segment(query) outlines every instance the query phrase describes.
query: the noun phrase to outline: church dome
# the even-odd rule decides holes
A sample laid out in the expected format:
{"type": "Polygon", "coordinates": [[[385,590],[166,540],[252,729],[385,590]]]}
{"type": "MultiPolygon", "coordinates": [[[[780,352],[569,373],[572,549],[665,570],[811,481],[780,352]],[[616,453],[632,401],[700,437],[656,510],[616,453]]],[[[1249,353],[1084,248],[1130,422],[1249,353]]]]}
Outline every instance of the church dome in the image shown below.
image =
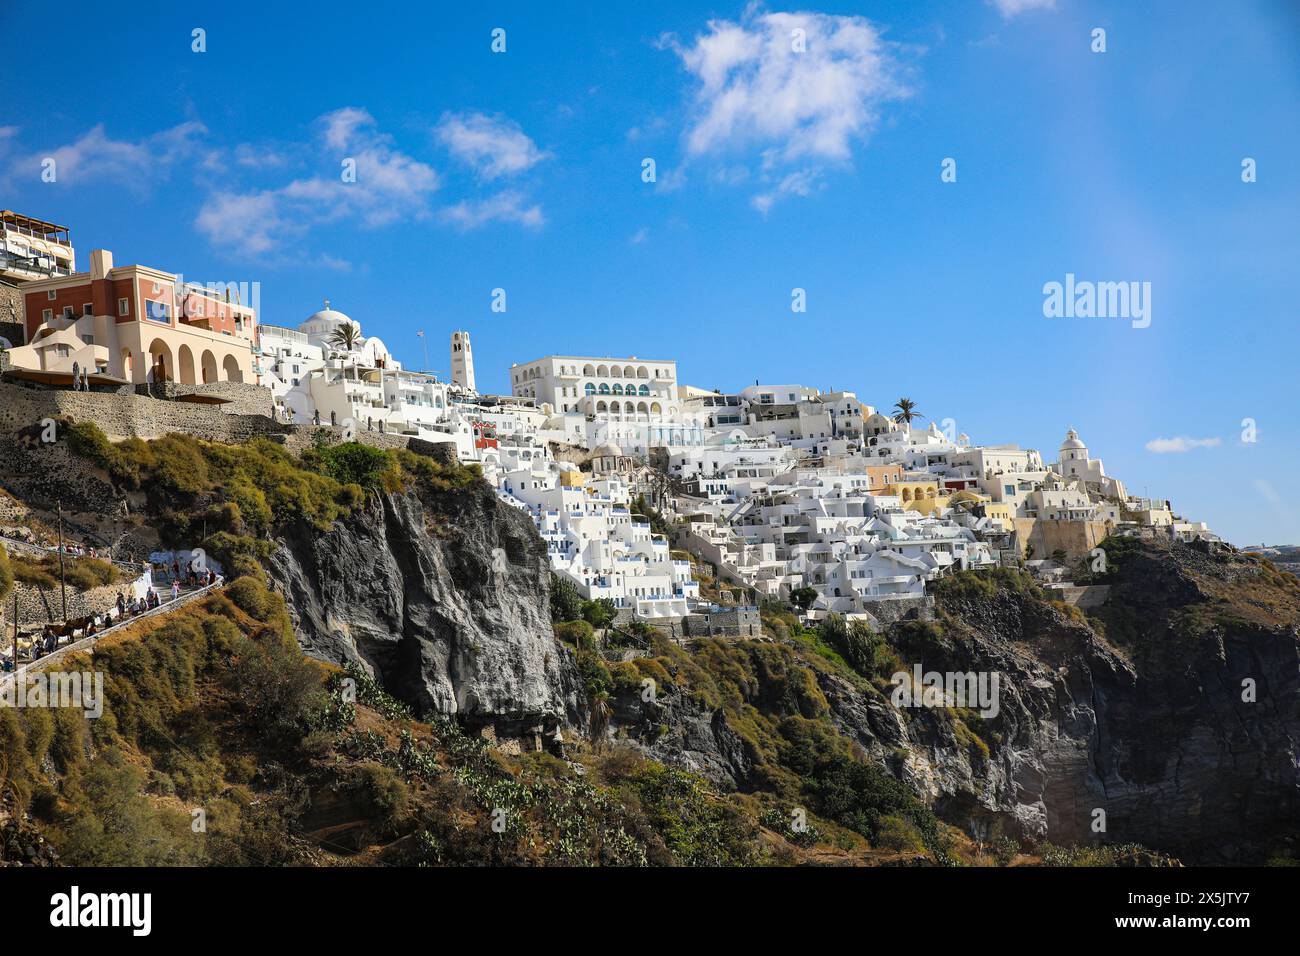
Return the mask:
{"type": "Polygon", "coordinates": [[[599,458],[611,457],[616,458],[623,457],[623,452],[617,444],[607,443],[597,448],[594,453],[594,457],[599,458]]]}
{"type": "Polygon", "coordinates": [[[1085,445],[1079,438],[1077,431],[1071,427],[1067,433],[1066,439],[1061,446],[1061,451],[1072,450],[1082,450],[1087,449],[1085,445]]]}
{"type": "Polygon", "coordinates": [[[307,333],[329,334],[343,325],[352,325],[360,329],[359,323],[352,319],[347,315],[330,307],[330,303],[327,298],[324,302],[325,308],[314,313],[300,325],[298,330],[307,333]]]}

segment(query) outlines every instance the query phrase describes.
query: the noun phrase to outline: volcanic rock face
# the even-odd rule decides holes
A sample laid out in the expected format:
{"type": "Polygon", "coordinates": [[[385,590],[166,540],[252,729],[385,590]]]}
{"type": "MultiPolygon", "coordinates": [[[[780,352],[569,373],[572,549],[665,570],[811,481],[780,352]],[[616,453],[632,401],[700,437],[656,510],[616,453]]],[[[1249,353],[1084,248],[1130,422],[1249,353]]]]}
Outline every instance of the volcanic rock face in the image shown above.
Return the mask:
{"type": "Polygon", "coordinates": [[[426,495],[425,501],[413,493],[377,496],[362,510],[323,534],[307,529],[284,538],[271,564],[272,577],[284,594],[302,646],[309,655],[338,664],[355,661],[420,713],[454,714],[471,725],[489,725],[502,737],[553,735],[561,724],[579,722],[584,707],[570,654],[554,639],[549,616],[549,573],[544,547],[527,516],[501,503],[485,484],[465,490],[426,495]]]}
{"type": "MultiPolygon", "coordinates": [[[[928,801],[941,817],[977,836],[1002,833],[1069,842],[1137,843],[1196,862],[1257,861],[1292,847],[1300,817],[1300,592],[1278,574],[1261,584],[1261,567],[1235,555],[1211,555],[1181,546],[1135,548],[1111,576],[1109,597],[1093,619],[1018,589],[940,591],[938,623],[907,620],[891,623],[884,636],[905,669],[999,675],[998,714],[989,719],[941,708],[895,706],[888,693],[824,667],[815,671],[834,726],[928,801]]],[[[571,653],[554,639],[549,616],[549,576],[545,550],[526,515],[501,503],[485,484],[464,491],[381,496],[325,534],[305,529],[284,539],[270,566],[308,654],[337,663],[356,661],[420,712],[453,714],[472,726],[491,725],[498,738],[541,738],[586,727],[587,703],[571,653]]],[[[633,694],[612,697],[606,735],[622,737],[657,759],[698,772],[723,788],[760,789],[755,752],[727,714],[687,694],[667,694],[649,705],[633,694]]],[[[748,705],[781,716],[784,703],[754,674],[748,705]]]]}
{"type": "MultiPolygon", "coordinates": [[[[999,674],[999,713],[987,721],[968,713],[956,721],[943,709],[896,707],[886,693],[866,689],[824,669],[816,675],[834,723],[873,759],[887,766],[948,821],[979,837],[999,831],[1058,842],[1140,843],[1197,862],[1258,861],[1294,845],[1300,813],[1300,607],[1285,581],[1261,586],[1259,566],[1233,555],[1212,556],[1183,546],[1139,549],[1115,573],[1099,624],[1028,594],[1004,589],[993,595],[940,597],[942,629],[900,621],[885,636],[907,668],[919,663],[924,671],[999,674]]],[[[684,697],[661,700],[648,718],[635,700],[616,705],[616,722],[651,755],[701,772],[723,787],[750,788],[749,759],[725,716],[684,697]]]]}

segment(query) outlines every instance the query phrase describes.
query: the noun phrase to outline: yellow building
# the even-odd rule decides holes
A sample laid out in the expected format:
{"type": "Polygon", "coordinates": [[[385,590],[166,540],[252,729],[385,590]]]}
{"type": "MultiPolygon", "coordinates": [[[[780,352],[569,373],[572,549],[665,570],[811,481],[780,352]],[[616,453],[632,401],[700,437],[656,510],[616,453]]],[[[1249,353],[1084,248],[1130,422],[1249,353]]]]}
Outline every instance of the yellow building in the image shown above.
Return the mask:
{"type": "Polygon", "coordinates": [[[575,468],[571,470],[564,470],[559,473],[559,485],[562,487],[575,488],[579,488],[584,486],[586,479],[585,475],[575,468]]]}
{"type": "Polygon", "coordinates": [[[941,489],[936,480],[904,480],[892,482],[886,486],[885,493],[899,497],[902,507],[906,510],[913,510],[926,515],[938,512],[948,507],[951,493],[947,488],[941,489]]]}

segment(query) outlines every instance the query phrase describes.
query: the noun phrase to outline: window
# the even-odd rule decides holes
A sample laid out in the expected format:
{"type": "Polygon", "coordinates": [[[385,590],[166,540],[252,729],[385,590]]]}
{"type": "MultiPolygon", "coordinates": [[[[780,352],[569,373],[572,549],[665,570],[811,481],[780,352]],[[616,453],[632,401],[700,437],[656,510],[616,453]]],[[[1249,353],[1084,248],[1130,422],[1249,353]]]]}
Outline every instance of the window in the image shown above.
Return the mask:
{"type": "Polygon", "coordinates": [[[83,335],[81,337],[85,344],[90,346],[94,345],[94,335],[83,335]]]}
{"type": "Polygon", "coordinates": [[[56,291],[51,289],[52,290],[47,290],[47,299],[51,301],[55,300],[57,295],[56,291]]]}
{"type": "Polygon", "coordinates": [[[42,315],[43,321],[47,322],[52,320],[53,316],[53,310],[48,308],[43,310],[42,315]]]}
{"type": "Polygon", "coordinates": [[[93,303],[85,303],[83,306],[83,316],[93,316],[93,303]]]}
{"type": "Polygon", "coordinates": [[[67,319],[72,319],[74,316],[74,310],[72,306],[65,306],[63,310],[63,317],[67,319]]]}
{"type": "Polygon", "coordinates": [[[129,300],[126,298],[118,298],[118,316],[125,316],[129,314],[129,300]]]}

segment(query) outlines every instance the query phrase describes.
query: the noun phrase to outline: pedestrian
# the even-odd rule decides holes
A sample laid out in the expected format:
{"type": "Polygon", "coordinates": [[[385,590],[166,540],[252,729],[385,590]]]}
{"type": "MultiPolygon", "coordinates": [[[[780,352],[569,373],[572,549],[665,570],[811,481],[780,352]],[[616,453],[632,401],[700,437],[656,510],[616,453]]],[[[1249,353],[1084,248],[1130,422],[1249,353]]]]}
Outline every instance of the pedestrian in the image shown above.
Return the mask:
{"type": "Polygon", "coordinates": [[[180,590],[179,583],[178,581],[172,581],[172,601],[176,601],[178,599],[180,590]]]}
{"type": "Polygon", "coordinates": [[[122,593],[120,590],[117,594],[116,604],[118,611],[118,616],[121,617],[125,612],[125,601],[122,593]]]}

